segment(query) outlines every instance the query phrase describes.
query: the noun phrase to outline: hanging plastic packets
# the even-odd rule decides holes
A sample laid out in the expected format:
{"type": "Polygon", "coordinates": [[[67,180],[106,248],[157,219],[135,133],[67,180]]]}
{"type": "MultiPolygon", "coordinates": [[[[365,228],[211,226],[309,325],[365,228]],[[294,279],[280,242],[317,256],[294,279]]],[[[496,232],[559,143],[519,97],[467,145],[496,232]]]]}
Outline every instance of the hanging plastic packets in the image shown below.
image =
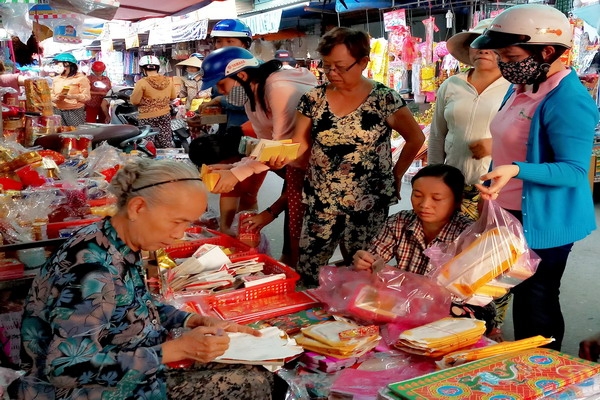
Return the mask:
{"type": "Polygon", "coordinates": [[[52,0],[53,7],[81,14],[106,20],[110,20],[114,19],[115,14],[121,4],[115,0],[52,0]]]}
{"type": "Polygon", "coordinates": [[[2,20],[2,26],[6,31],[11,33],[11,35],[16,36],[20,39],[22,43],[27,43],[33,28],[32,22],[27,17],[27,11],[30,5],[26,4],[13,4],[12,1],[0,0],[0,16],[2,20]]]}
{"type": "Polygon", "coordinates": [[[421,73],[421,92],[432,92],[436,90],[435,73],[435,66],[432,64],[422,66],[420,73],[421,73]]]}

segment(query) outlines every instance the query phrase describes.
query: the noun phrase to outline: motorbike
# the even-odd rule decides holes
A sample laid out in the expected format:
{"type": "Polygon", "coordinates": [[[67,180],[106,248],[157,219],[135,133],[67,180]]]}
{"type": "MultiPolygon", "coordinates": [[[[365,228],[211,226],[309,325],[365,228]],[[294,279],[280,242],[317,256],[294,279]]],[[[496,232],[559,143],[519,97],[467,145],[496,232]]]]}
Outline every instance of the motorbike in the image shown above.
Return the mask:
{"type": "MultiPolygon", "coordinates": [[[[92,149],[96,147],[102,143],[105,142],[127,153],[130,153],[135,150],[148,157],[156,157],[156,149],[152,141],[147,139],[156,134],[148,125],[141,128],[130,125],[106,125],[96,124],[96,127],[87,128],[66,133],[72,135],[86,135],[91,136],[92,149]]],[[[46,149],[54,150],[60,152],[63,146],[63,137],[61,133],[57,133],[38,137],[34,142],[34,146],[40,146],[46,149]]]]}
{"type": "Polygon", "coordinates": [[[189,143],[191,134],[186,122],[185,118],[185,108],[180,104],[178,99],[177,99],[170,103],[171,126],[172,136],[175,148],[181,148],[186,152],[184,153],[189,153],[189,143]]]}
{"type": "MultiPolygon", "coordinates": [[[[134,88],[126,87],[115,91],[104,97],[118,101],[111,113],[111,124],[85,124],[75,131],[66,133],[76,135],[86,135],[91,136],[92,149],[96,147],[103,142],[105,142],[127,153],[129,153],[135,150],[148,157],[155,157],[157,153],[156,148],[150,138],[159,132],[149,125],[139,126],[137,115],[138,115],[137,108],[128,101],[134,88]]],[[[58,133],[39,137],[35,140],[34,145],[60,152],[63,145],[62,134],[58,133]]]]}

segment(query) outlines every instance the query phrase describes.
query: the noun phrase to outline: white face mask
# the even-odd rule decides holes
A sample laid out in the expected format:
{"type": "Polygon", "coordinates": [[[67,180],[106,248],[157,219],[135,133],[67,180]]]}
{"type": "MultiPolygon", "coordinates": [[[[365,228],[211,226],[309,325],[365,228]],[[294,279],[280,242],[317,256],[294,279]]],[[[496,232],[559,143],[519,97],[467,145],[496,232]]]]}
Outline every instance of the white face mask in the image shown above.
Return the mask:
{"type": "Polygon", "coordinates": [[[53,71],[58,75],[62,75],[65,69],[64,65],[62,63],[58,63],[54,65],[53,71]]]}

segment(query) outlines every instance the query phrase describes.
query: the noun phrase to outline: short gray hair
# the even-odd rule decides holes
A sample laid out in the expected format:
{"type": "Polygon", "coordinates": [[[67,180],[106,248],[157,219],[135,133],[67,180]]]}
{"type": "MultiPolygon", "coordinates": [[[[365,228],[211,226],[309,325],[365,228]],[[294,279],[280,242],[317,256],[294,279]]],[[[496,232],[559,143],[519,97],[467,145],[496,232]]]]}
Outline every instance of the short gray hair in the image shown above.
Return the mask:
{"type": "Polygon", "coordinates": [[[110,190],[117,198],[117,205],[120,211],[127,204],[130,199],[137,196],[141,196],[150,204],[154,204],[158,203],[167,196],[173,195],[172,188],[161,184],[177,180],[184,180],[180,183],[191,185],[201,185],[198,169],[189,162],[164,159],[160,160],[145,158],[139,158],[130,161],[120,169],[111,181],[110,190]]]}

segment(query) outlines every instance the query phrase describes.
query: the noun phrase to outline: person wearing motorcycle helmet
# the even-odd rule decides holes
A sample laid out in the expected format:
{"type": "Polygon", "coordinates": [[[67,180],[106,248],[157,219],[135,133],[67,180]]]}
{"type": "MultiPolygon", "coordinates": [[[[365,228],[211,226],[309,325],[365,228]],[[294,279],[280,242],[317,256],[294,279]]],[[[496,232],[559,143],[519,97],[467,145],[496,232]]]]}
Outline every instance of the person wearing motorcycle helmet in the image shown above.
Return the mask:
{"type": "Polygon", "coordinates": [[[104,98],[111,89],[112,85],[110,80],[104,73],[106,69],[106,65],[100,61],[96,61],[91,64],[89,78],[91,99],[87,102],[85,107],[86,113],[86,122],[91,123],[106,123],[108,119],[108,115],[105,114],[101,106],[102,102],[106,100],[104,98]]]}
{"type": "MultiPolygon", "coordinates": [[[[226,47],[237,47],[246,49],[250,48],[252,41],[252,33],[249,27],[241,21],[237,19],[228,19],[217,22],[211,31],[211,35],[215,49],[220,49],[226,47]]],[[[201,105],[199,109],[200,114],[204,108],[209,107],[219,106],[227,116],[227,123],[222,125],[219,129],[219,133],[224,134],[226,129],[232,126],[240,126],[249,120],[244,111],[244,105],[246,98],[244,91],[241,87],[236,87],[231,90],[227,96],[219,96],[214,90],[212,100],[201,105]]]]}
{"type": "Polygon", "coordinates": [[[252,43],[252,33],[250,28],[244,23],[238,19],[225,19],[216,23],[210,34],[213,39],[213,44],[216,49],[224,47],[241,47],[247,49],[249,49],[252,43]]]}
{"type": "Polygon", "coordinates": [[[522,222],[524,235],[528,245],[541,259],[535,274],[513,289],[513,319],[515,340],[539,335],[556,339],[546,347],[560,350],[565,328],[560,305],[559,291],[561,280],[573,243],[585,237],[596,227],[593,202],[588,176],[594,131],[599,119],[597,107],[587,90],[582,86],[575,71],[565,66],[559,57],[571,46],[573,30],[567,18],[562,12],[547,5],[534,4],[512,6],[497,16],[487,31],[470,45],[477,49],[494,49],[498,55],[500,70],[505,79],[513,83],[490,127],[492,138],[492,170],[481,177],[482,181],[490,181],[489,186],[477,185],[486,200],[494,199],[497,204],[517,217],[522,222]]]}
{"type": "Polygon", "coordinates": [[[182,83],[180,92],[179,92],[177,97],[186,98],[185,109],[190,111],[192,101],[197,98],[210,98],[210,91],[204,91],[201,95],[200,90],[202,76],[200,70],[202,62],[199,58],[192,55],[191,57],[178,63],[177,66],[182,67],[183,71],[181,78],[182,83]]]}
{"type": "MultiPolygon", "coordinates": [[[[226,95],[235,87],[243,87],[248,100],[245,104],[246,113],[258,138],[279,140],[292,138],[294,131],[297,105],[301,96],[317,84],[315,76],[306,69],[283,69],[280,60],[272,60],[262,63],[247,50],[234,47],[226,47],[215,51],[208,55],[203,62],[203,78],[202,89],[216,87],[219,92],[226,95]]],[[[289,165],[285,171],[285,189],[287,196],[289,217],[285,229],[289,237],[289,265],[295,266],[297,258],[300,233],[302,224],[303,208],[301,201],[304,176],[304,169],[289,165]]],[[[220,174],[220,178],[213,192],[224,193],[232,191],[237,183],[255,174],[268,170],[269,166],[249,158],[245,158],[228,169],[215,170],[220,174]]]]}
{"type": "Polygon", "coordinates": [[[91,98],[89,81],[85,75],[79,72],[76,58],[71,53],[61,53],[52,58],[57,67],[58,73],[53,79],[51,98],[53,105],[55,114],[60,115],[64,126],[78,126],[84,123],[86,118],[85,109],[86,102],[91,98]]]}
{"type": "Polygon", "coordinates": [[[170,103],[177,95],[176,87],[172,78],[159,74],[160,62],[156,56],[145,55],[140,58],[139,64],[143,77],[135,85],[129,101],[138,107],[139,114],[138,119],[140,125],[149,125],[159,130],[159,134],[153,137],[153,142],[157,148],[165,148],[174,147],[171,128],[170,103]]]}

